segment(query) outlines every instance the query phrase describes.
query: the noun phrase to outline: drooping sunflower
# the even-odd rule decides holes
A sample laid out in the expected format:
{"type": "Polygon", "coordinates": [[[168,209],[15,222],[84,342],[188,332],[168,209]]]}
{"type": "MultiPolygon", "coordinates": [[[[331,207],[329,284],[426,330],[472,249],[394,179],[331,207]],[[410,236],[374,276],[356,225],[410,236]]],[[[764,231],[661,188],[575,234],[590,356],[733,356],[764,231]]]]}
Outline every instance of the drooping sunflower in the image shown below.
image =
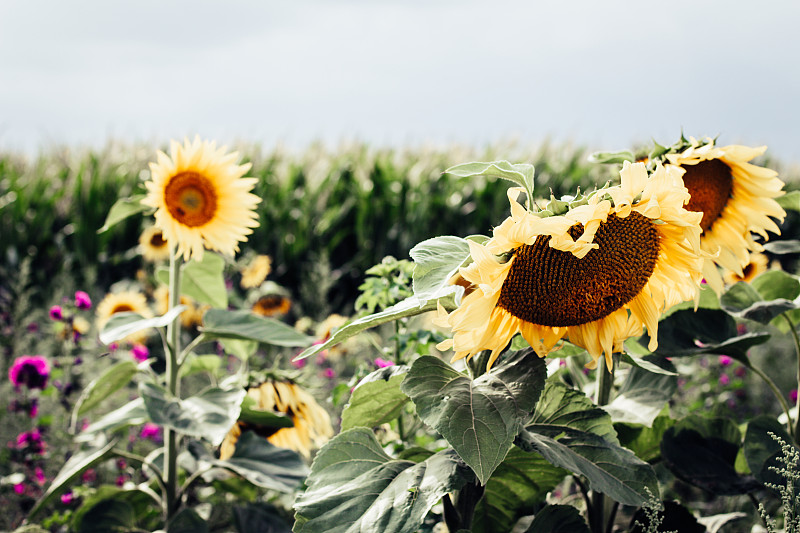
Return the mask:
{"type": "Polygon", "coordinates": [[[711,139],[697,140],[691,137],[688,141],[680,144],[661,156],[667,165],[675,165],[684,169],[683,181],[691,197],[686,209],[703,213],[701,245],[703,250],[708,253],[703,265],[703,274],[709,285],[719,294],[723,288],[723,279],[714,263],[739,276],[744,276],[743,268],[749,265],[751,252],[762,252],[764,247],[753,238],[753,232],[767,241],[769,232],[780,234],[780,230],[772,218],[783,221],[786,214],[774,199],[784,194],[783,189],[784,184],[777,176],[776,171],[751,164],[751,160],[765,152],[767,146],[753,147],[734,145],[720,147],[711,139]]]}
{"type": "Polygon", "coordinates": [[[245,289],[258,287],[264,281],[271,271],[271,258],[267,255],[256,255],[248,265],[241,270],[241,277],[240,286],[245,289]]]}
{"type": "MultiPolygon", "coordinates": [[[[97,306],[97,324],[98,330],[102,330],[105,325],[114,314],[125,312],[131,312],[136,313],[145,318],[151,318],[153,315],[147,304],[147,299],[143,293],[135,290],[108,293],[97,306]]],[[[124,340],[131,343],[144,343],[148,335],[148,330],[144,330],[127,336],[124,340]]]]}
{"type": "Polygon", "coordinates": [[[732,285],[740,281],[750,282],[756,277],[768,270],[768,257],[762,253],[750,253],[750,262],[742,268],[742,276],[732,271],[726,271],[723,273],[723,277],[726,284],[732,285]]]}
{"type": "Polygon", "coordinates": [[[220,459],[227,459],[234,453],[236,443],[243,432],[251,430],[264,437],[273,445],[294,450],[309,459],[312,450],[320,447],[333,436],[333,431],[328,413],[318,404],[310,394],[292,382],[270,379],[260,385],[247,389],[247,395],[253,399],[259,409],[288,415],[293,421],[294,426],[289,428],[264,428],[240,421],[235,424],[220,446],[220,459]]]}
{"type": "Polygon", "coordinates": [[[592,367],[604,353],[608,369],[612,368],[612,353],[621,350],[623,341],[647,327],[651,351],[657,347],[658,318],[665,309],[677,303],[697,297],[701,275],[699,214],[683,209],[689,194],[680,182],[681,169],[658,166],[651,177],[643,163],[625,163],[621,172],[621,185],[596,191],[583,205],[571,207],[562,215],[548,216],[527,210],[515,200],[516,190],[510,189],[511,216],[494,229],[492,238],[484,245],[469,241],[472,263],[459,271],[473,289],[464,297],[460,306],[448,315],[441,308],[437,324],[451,327],[454,337],[439,344],[440,349],[452,348],[455,352],[453,360],[470,357],[483,350],[491,350],[488,366],[493,363],[515,334],[520,333],[540,357],[547,355],[562,338],[585,348],[593,359],[592,367]]]}
{"type": "Polygon", "coordinates": [[[158,262],[168,260],[170,252],[168,242],[164,237],[162,231],[154,226],[150,226],[144,230],[140,236],[139,241],[141,252],[144,259],[151,262],[158,262]]]}
{"type": "Polygon", "coordinates": [[[157,156],[157,162],[150,164],[151,180],[145,183],[148,193],[142,204],[155,208],[155,226],[162,230],[164,238],[177,247],[177,253],[187,260],[191,257],[202,259],[204,247],[232,256],[239,249],[238,242],[244,242],[253,229],[259,225],[254,208],[260,201],[259,197],[249,192],[258,181],[254,178],[243,178],[252,165],[237,165],[237,152],[226,154],[226,147],[217,148],[214,142],[202,141],[197,136],[192,143],[187,138],[182,145],[173,141],[170,148],[170,157],[160,151],[157,156]]]}

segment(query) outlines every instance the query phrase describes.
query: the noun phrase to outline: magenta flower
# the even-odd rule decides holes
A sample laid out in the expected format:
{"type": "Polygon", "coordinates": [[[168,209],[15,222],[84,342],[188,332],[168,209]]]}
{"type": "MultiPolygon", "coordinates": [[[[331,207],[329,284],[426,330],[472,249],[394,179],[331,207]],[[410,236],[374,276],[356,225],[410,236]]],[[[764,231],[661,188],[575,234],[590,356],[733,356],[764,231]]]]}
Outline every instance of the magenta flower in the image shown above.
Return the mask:
{"type": "Polygon", "coordinates": [[[45,445],[41,433],[37,427],[36,429],[19,434],[16,440],[16,449],[21,450],[27,450],[27,453],[42,455],[45,453],[45,445]]]}
{"type": "Polygon", "coordinates": [[[61,306],[57,305],[53,305],[50,309],[49,311],[49,315],[52,320],[59,321],[63,319],[63,312],[61,306]]]}
{"type": "Polygon", "coordinates": [[[45,484],[46,480],[46,477],[41,467],[36,467],[35,469],[35,473],[34,473],[36,481],[40,486],[45,484]]]}
{"type": "Polygon", "coordinates": [[[82,309],[90,309],[92,305],[92,301],[87,293],[83,291],[76,291],[74,296],[75,300],[75,304],[77,308],[82,309]]]}
{"type": "Polygon", "coordinates": [[[791,403],[796,404],[798,399],[798,389],[794,389],[790,391],[789,396],[791,403]]]}
{"type": "Polygon", "coordinates": [[[331,379],[335,378],[336,374],[335,372],[332,368],[328,368],[324,370],[323,374],[326,378],[331,379]]]}
{"type": "Polygon", "coordinates": [[[147,422],[142,427],[140,433],[141,438],[151,440],[157,443],[162,441],[161,427],[153,423],[147,422]]]}
{"type": "Polygon", "coordinates": [[[16,388],[24,385],[31,389],[45,389],[50,372],[50,365],[46,358],[40,355],[33,356],[25,355],[17,358],[14,362],[9,370],[9,378],[16,388]]]}
{"type": "Polygon", "coordinates": [[[22,483],[17,483],[19,484],[14,484],[13,488],[15,493],[19,495],[21,495],[25,492],[26,486],[22,483]]]}
{"type": "Polygon", "coordinates": [[[391,366],[394,366],[395,364],[394,362],[390,360],[386,360],[379,357],[374,360],[374,364],[379,368],[383,368],[391,366]]]}
{"type": "Polygon", "coordinates": [[[721,374],[719,378],[719,383],[724,386],[729,384],[730,382],[730,377],[726,374],[721,374]]]}
{"type": "Polygon", "coordinates": [[[61,495],[60,498],[61,502],[65,505],[69,505],[73,501],[74,497],[72,492],[70,491],[61,495]]]}
{"type": "Polygon", "coordinates": [[[298,360],[292,360],[291,363],[293,367],[300,369],[306,366],[307,362],[307,359],[302,359],[298,360]]]}
{"type": "Polygon", "coordinates": [[[133,356],[137,361],[141,362],[147,360],[149,356],[149,352],[148,348],[144,345],[140,344],[135,344],[132,349],[131,352],[133,356]]]}
{"type": "Polygon", "coordinates": [[[725,366],[723,367],[728,366],[732,364],[733,360],[730,356],[722,355],[720,356],[719,357],[719,361],[720,365],[725,366]]]}

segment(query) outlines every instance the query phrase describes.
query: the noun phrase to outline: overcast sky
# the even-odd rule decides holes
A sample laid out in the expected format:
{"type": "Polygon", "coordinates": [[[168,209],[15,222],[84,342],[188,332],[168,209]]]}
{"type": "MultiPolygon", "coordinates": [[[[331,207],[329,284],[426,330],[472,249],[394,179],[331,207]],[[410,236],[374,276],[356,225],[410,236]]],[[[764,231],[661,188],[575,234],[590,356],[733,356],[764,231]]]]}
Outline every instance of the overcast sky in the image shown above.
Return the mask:
{"type": "Polygon", "coordinates": [[[102,146],[108,138],[158,143],[196,133],[229,144],[241,139],[270,146],[279,141],[299,149],[317,138],[334,145],[342,140],[362,140],[381,147],[461,142],[479,145],[501,140],[573,142],[594,149],[620,149],[651,138],[671,144],[683,128],[688,136],[720,135],[720,143],[768,144],[772,155],[787,163],[800,162],[800,69],[800,1],[684,1],[657,2],[609,0],[549,1],[392,0],[304,1],[239,0],[220,2],[151,0],[123,1],[0,0],[0,149],[36,150],[58,144],[102,146]]]}

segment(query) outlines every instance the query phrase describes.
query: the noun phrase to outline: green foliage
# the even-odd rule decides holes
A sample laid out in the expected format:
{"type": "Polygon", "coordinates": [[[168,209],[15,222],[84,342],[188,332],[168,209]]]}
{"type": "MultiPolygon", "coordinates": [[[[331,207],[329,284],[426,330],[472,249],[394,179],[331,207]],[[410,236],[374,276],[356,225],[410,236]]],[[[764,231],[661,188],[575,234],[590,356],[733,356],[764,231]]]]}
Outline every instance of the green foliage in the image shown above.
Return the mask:
{"type": "Polygon", "coordinates": [[[272,345],[288,347],[302,347],[310,345],[313,339],[277,320],[256,315],[246,310],[231,311],[219,309],[209,309],[204,316],[204,324],[201,330],[207,338],[214,338],[240,340],[251,340],[272,345]]]}
{"type": "Polygon", "coordinates": [[[526,530],[525,533],[590,533],[590,530],[577,509],[571,506],[563,505],[550,505],[545,507],[535,515],[534,520],[526,530]]]}
{"type": "Polygon", "coordinates": [[[412,292],[409,288],[414,264],[406,260],[397,260],[393,257],[387,256],[378,264],[373,266],[364,273],[368,276],[363,284],[359,286],[360,296],[356,299],[355,306],[356,310],[366,314],[373,313],[377,310],[384,310],[395,305],[411,296],[412,292]]]}
{"type": "Polygon", "coordinates": [[[401,384],[406,376],[408,368],[402,365],[395,365],[374,371],[360,381],[353,391],[350,401],[345,407],[342,413],[341,429],[345,430],[359,426],[371,428],[390,421],[396,418],[401,414],[404,407],[409,401],[409,397],[401,390],[401,384]]]}

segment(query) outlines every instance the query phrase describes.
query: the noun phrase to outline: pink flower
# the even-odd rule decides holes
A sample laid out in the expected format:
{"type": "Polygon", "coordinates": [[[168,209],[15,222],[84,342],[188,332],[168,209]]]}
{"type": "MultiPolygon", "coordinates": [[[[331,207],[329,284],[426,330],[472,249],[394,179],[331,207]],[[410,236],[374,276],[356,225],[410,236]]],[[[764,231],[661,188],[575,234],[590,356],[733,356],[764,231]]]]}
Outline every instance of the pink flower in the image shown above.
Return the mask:
{"type": "Polygon", "coordinates": [[[292,360],[291,363],[293,367],[300,369],[306,366],[307,362],[307,359],[302,359],[298,360],[292,360]]]}
{"type": "Polygon", "coordinates": [[[146,422],[142,427],[140,433],[141,438],[151,440],[157,443],[162,442],[161,428],[156,424],[150,422],[146,422]]]}
{"type": "Polygon", "coordinates": [[[9,378],[16,388],[24,385],[31,389],[45,389],[50,372],[50,365],[46,358],[40,355],[31,356],[25,355],[17,358],[14,362],[9,370],[9,378]]]}
{"type": "Polygon", "coordinates": [[[61,502],[65,505],[69,505],[73,501],[74,497],[72,492],[70,491],[61,495],[60,498],[61,502]]]}
{"type": "Polygon", "coordinates": [[[46,477],[41,467],[36,467],[35,470],[35,477],[36,481],[40,486],[45,484],[46,480],[46,477]]]}
{"type": "Polygon", "coordinates": [[[798,390],[796,389],[792,389],[789,394],[789,398],[792,403],[796,404],[798,399],[798,390]]]}
{"type": "Polygon", "coordinates": [[[83,291],[76,291],[74,296],[75,300],[75,304],[77,308],[82,309],[90,309],[92,305],[92,301],[87,293],[83,291]]]}
{"type": "Polygon", "coordinates": [[[734,375],[737,377],[742,378],[746,375],[747,371],[746,367],[742,366],[738,366],[734,371],[734,375]]]}
{"type": "Polygon", "coordinates": [[[25,485],[22,483],[18,483],[13,486],[14,492],[19,495],[22,495],[25,491],[25,485]]]}
{"type": "Polygon", "coordinates": [[[719,361],[720,365],[725,366],[723,367],[728,366],[733,363],[733,359],[730,357],[725,355],[721,355],[720,357],[719,355],[719,361]]]}
{"type": "Polygon", "coordinates": [[[91,468],[87,470],[82,473],[81,478],[84,483],[90,483],[96,481],[97,477],[97,472],[93,469],[91,468]]]}
{"type": "Polygon", "coordinates": [[[719,378],[719,383],[724,386],[729,384],[730,382],[730,377],[726,374],[721,374],[719,378]]]}
{"type": "Polygon", "coordinates": [[[124,475],[120,475],[116,478],[115,483],[117,487],[122,487],[128,478],[124,475]]]}
{"type": "Polygon", "coordinates": [[[323,374],[326,378],[331,379],[335,378],[336,377],[336,373],[332,368],[328,368],[324,370],[323,374]]]}
{"type": "Polygon", "coordinates": [[[19,450],[27,450],[28,453],[43,455],[45,451],[45,443],[42,438],[41,432],[38,428],[34,428],[33,430],[20,433],[17,438],[15,447],[19,450]]]}
{"type": "Polygon", "coordinates": [[[57,305],[53,305],[50,309],[49,311],[49,315],[52,320],[54,320],[59,321],[63,319],[63,314],[61,306],[57,305]]]}
{"type": "Polygon", "coordinates": [[[149,352],[148,348],[144,345],[140,344],[135,344],[132,349],[131,352],[133,356],[137,361],[141,362],[147,360],[149,356],[149,352]]]}
{"type": "Polygon", "coordinates": [[[396,365],[393,361],[380,358],[376,358],[373,363],[379,368],[383,368],[396,365]]]}

